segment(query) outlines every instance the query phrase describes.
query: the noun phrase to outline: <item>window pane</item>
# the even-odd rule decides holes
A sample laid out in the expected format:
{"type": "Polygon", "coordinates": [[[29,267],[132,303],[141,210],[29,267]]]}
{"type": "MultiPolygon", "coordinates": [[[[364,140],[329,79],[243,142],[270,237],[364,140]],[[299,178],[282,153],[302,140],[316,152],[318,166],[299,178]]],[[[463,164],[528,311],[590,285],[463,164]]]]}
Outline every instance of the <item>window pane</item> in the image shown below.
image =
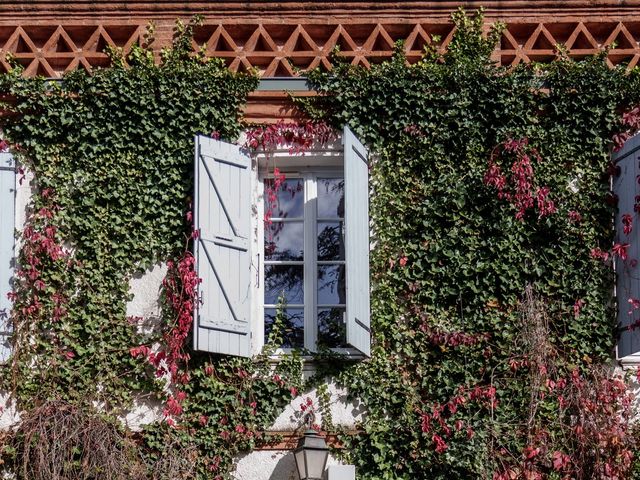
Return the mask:
{"type": "Polygon", "coordinates": [[[284,294],[286,303],[291,304],[300,304],[304,303],[303,284],[304,279],[303,274],[303,266],[299,265],[265,265],[265,304],[277,304],[280,295],[284,294]]]}
{"type": "Polygon", "coordinates": [[[344,236],[343,222],[318,222],[318,260],[345,260],[344,236]]]}
{"type": "Polygon", "coordinates": [[[329,304],[346,304],[345,285],[345,265],[323,265],[318,267],[318,305],[329,304]]]}
{"type": "MultiPolygon", "coordinates": [[[[273,335],[278,335],[282,340],[278,346],[285,348],[300,348],[304,347],[304,322],[303,309],[298,309],[291,308],[283,310],[280,325],[280,334],[276,331],[273,335]]],[[[265,309],[265,343],[269,342],[274,325],[276,321],[277,309],[265,309]]]]}
{"type": "Polygon", "coordinates": [[[318,309],[318,342],[319,346],[324,346],[330,348],[334,348],[347,347],[346,340],[346,326],[344,316],[345,308],[333,308],[329,309],[318,309]]]}
{"type": "Polygon", "coordinates": [[[284,181],[275,192],[274,189],[274,179],[265,179],[264,186],[265,210],[265,217],[272,218],[299,218],[303,217],[304,200],[304,183],[303,179],[297,178],[292,178],[284,181]]]}
{"type": "Polygon", "coordinates": [[[317,179],[317,190],[318,194],[317,203],[317,214],[319,218],[344,218],[344,180],[340,178],[322,179],[317,179]]]}
{"type": "Polygon", "coordinates": [[[274,221],[269,225],[265,225],[265,260],[294,260],[299,261],[303,260],[303,255],[304,235],[302,222],[282,222],[274,221]]]}

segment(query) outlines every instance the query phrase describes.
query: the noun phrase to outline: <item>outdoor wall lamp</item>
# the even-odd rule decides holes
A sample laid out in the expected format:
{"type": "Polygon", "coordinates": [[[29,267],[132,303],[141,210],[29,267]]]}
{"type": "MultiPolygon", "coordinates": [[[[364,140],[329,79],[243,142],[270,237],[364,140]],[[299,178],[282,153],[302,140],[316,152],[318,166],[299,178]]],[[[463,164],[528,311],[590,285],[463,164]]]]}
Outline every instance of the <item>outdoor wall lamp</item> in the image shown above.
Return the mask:
{"type": "Polygon", "coordinates": [[[298,473],[300,480],[321,480],[326,466],[329,450],[325,441],[316,431],[311,428],[314,418],[314,414],[307,414],[305,418],[307,425],[307,429],[304,434],[298,441],[297,447],[294,451],[294,456],[298,473]]]}

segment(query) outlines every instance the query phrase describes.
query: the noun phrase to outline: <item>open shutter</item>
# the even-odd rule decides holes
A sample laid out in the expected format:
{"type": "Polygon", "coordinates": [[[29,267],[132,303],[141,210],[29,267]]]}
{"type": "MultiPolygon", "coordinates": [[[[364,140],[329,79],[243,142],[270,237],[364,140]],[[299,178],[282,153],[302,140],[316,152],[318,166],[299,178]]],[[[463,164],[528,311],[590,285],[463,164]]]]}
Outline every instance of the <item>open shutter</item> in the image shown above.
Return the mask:
{"type": "Polygon", "coordinates": [[[12,155],[8,153],[0,153],[0,362],[6,360],[11,352],[8,343],[10,332],[8,317],[11,309],[11,303],[7,296],[11,289],[10,283],[13,273],[15,214],[15,198],[16,186],[14,161],[12,155]]]}
{"type": "Polygon", "coordinates": [[[346,125],[343,131],[344,161],[345,195],[345,239],[347,272],[346,277],[346,294],[347,298],[346,311],[347,342],[365,355],[370,356],[370,292],[369,269],[369,222],[368,153],[366,149],[346,125]]]}
{"type": "Polygon", "coordinates": [[[617,281],[616,286],[616,292],[618,307],[617,315],[619,331],[619,336],[617,348],[617,355],[619,359],[637,355],[640,361],[640,328],[629,327],[640,320],[640,309],[634,309],[629,299],[640,300],[640,267],[637,263],[640,258],[640,214],[634,210],[636,203],[640,204],[640,135],[636,135],[627,141],[622,149],[613,154],[613,160],[619,168],[619,174],[614,177],[613,190],[618,199],[618,208],[615,225],[616,233],[616,243],[629,243],[626,260],[616,257],[615,263],[617,281]],[[632,230],[629,235],[624,234],[623,215],[630,215],[632,219],[632,230]]]}
{"type": "Polygon", "coordinates": [[[242,152],[238,146],[202,136],[196,136],[194,225],[200,232],[194,249],[198,276],[202,280],[199,287],[199,300],[194,317],[194,348],[200,351],[249,357],[251,353],[250,313],[251,309],[251,258],[250,254],[251,192],[250,178],[251,166],[250,158],[242,152]]]}

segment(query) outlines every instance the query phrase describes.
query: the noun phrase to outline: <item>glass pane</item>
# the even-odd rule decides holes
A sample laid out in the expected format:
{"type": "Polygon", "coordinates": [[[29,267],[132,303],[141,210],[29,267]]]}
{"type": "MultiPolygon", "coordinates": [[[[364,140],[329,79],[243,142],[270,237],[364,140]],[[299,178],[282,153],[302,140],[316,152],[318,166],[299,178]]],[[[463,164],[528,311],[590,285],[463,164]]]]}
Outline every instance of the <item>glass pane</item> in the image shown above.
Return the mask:
{"type": "Polygon", "coordinates": [[[343,222],[318,222],[318,260],[345,260],[345,255],[343,222]]]}
{"type": "Polygon", "coordinates": [[[329,304],[346,304],[345,285],[345,265],[324,265],[318,267],[318,305],[329,304]]]}
{"type": "Polygon", "coordinates": [[[302,222],[281,222],[275,221],[270,224],[265,226],[265,260],[294,260],[299,261],[303,260],[303,255],[304,235],[302,222]]]}
{"type": "Polygon", "coordinates": [[[286,180],[279,185],[275,192],[276,184],[273,179],[265,179],[264,185],[265,213],[265,218],[299,218],[303,217],[304,200],[304,181],[300,178],[294,178],[286,180]]]}
{"type": "Polygon", "coordinates": [[[330,179],[317,179],[317,186],[318,195],[317,202],[318,208],[317,213],[319,218],[344,218],[344,180],[340,178],[332,178],[330,179]]]}
{"type": "Polygon", "coordinates": [[[318,309],[318,345],[333,348],[347,347],[346,340],[346,327],[344,315],[345,308],[333,308],[329,309],[318,309]]]}
{"type": "Polygon", "coordinates": [[[286,348],[300,348],[304,347],[304,322],[303,309],[288,308],[282,311],[280,318],[277,318],[277,309],[265,309],[265,342],[272,340],[281,347],[286,348]],[[276,320],[278,320],[279,329],[274,331],[274,324],[276,324],[276,320]],[[275,337],[270,339],[272,332],[275,337]]]}
{"type": "Polygon", "coordinates": [[[281,294],[284,294],[286,304],[301,304],[304,302],[303,285],[303,266],[299,265],[265,265],[265,304],[278,304],[278,299],[281,294]]]}

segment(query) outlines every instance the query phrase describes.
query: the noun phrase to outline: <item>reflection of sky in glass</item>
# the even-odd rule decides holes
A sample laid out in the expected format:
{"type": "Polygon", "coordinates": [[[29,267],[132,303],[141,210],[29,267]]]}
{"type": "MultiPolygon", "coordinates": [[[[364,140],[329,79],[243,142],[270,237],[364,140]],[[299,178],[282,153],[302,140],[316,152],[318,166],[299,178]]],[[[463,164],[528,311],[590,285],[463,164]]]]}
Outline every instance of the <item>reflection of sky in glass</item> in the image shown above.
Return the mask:
{"type": "Polygon", "coordinates": [[[318,310],[318,344],[330,348],[335,348],[346,347],[346,326],[344,322],[344,308],[321,309],[318,310]]]}
{"type": "MultiPolygon", "coordinates": [[[[281,348],[302,348],[304,345],[304,318],[302,309],[289,308],[284,310],[284,321],[282,325],[282,336],[283,340],[281,348]]],[[[265,340],[268,340],[277,314],[277,309],[268,309],[265,309],[265,340]]]]}
{"type": "Polygon", "coordinates": [[[302,222],[279,222],[275,221],[265,227],[265,260],[278,260],[282,261],[289,260],[294,260],[299,261],[303,260],[304,231],[302,222]]]}
{"type": "MultiPolygon", "coordinates": [[[[277,205],[273,212],[272,218],[299,218],[303,217],[304,199],[304,183],[303,179],[292,178],[284,181],[281,185],[277,192],[277,205]]],[[[265,182],[265,193],[269,190],[274,181],[268,178],[265,182]]]]}
{"type": "Polygon", "coordinates": [[[303,266],[299,265],[265,265],[265,304],[277,304],[279,296],[284,292],[285,300],[287,304],[301,304],[304,302],[303,275],[303,266]]]}
{"type": "Polygon", "coordinates": [[[334,178],[330,179],[317,179],[317,191],[318,195],[317,202],[317,214],[319,218],[344,218],[344,180],[339,178],[334,178]]]}
{"type": "Polygon", "coordinates": [[[318,267],[318,304],[345,304],[345,265],[324,265],[318,267]]]}
{"type": "Polygon", "coordinates": [[[318,222],[318,260],[326,261],[333,260],[345,260],[344,238],[344,234],[342,226],[342,222],[318,222]]]}

